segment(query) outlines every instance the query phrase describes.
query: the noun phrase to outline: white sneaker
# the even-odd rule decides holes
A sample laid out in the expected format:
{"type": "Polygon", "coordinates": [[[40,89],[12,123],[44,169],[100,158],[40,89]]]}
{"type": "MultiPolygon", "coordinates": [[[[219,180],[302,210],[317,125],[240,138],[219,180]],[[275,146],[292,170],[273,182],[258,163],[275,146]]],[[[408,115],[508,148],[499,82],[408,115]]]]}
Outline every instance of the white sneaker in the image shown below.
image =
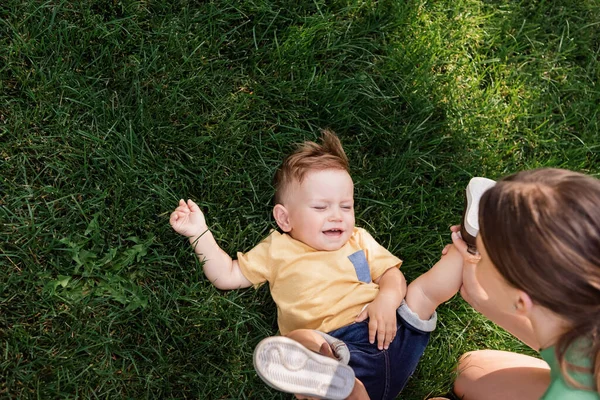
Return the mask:
{"type": "Polygon", "coordinates": [[[354,384],[355,376],[352,368],[334,359],[311,351],[296,341],[283,336],[267,337],[259,343],[255,349],[253,359],[255,369],[260,378],[271,387],[281,391],[322,399],[346,399],[352,391],[354,384]]]}
{"type": "Polygon", "coordinates": [[[479,203],[482,196],[485,192],[496,184],[496,182],[490,179],[479,177],[473,177],[470,181],[466,189],[465,209],[461,226],[461,235],[463,240],[467,243],[469,252],[475,255],[476,251],[476,237],[479,231],[479,221],[478,219],[479,203]]]}

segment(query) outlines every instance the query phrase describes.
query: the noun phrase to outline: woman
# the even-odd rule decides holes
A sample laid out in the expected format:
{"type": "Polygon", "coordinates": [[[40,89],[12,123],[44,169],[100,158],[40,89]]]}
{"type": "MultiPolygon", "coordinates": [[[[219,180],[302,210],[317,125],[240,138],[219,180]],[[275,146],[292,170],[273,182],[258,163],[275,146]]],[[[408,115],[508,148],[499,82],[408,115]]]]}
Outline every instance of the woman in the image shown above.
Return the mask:
{"type": "MultiPolygon", "coordinates": [[[[458,398],[466,400],[556,400],[600,400],[600,181],[582,174],[558,169],[541,169],[521,172],[503,179],[483,194],[479,203],[479,233],[476,240],[478,255],[471,254],[459,234],[460,226],[452,227],[452,241],[464,259],[462,295],[474,308],[536,350],[540,350],[543,360],[515,353],[487,350],[470,352],[460,358],[454,390],[458,398]]],[[[369,399],[363,387],[357,385],[351,395],[351,399],[369,399]]],[[[326,346],[321,348],[321,354],[332,356],[330,349],[326,346]]]]}
{"type": "Polygon", "coordinates": [[[465,260],[461,294],[474,308],[539,352],[545,361],[520,354],[488,350],[470,352],[461,357],[454,389],[458,397],[466,400],[517,399],[559,399],[598,400],[600,387],[600,181],[582,174],[558,169],[541,169],[521,172],[503,179],[483,194],[479,204],[479,234],[477,238],[478,256],[472,256],[458,234],[458,227],[453,227],[453,242],[465,260]]]}

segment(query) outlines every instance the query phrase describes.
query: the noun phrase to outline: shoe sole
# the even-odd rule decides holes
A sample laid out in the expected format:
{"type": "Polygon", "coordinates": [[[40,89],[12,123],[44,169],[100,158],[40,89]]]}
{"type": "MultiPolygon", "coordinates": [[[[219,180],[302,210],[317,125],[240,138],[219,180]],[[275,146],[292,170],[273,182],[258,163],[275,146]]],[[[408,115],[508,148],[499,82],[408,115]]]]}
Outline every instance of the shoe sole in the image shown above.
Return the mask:
{"type": "Polygon", "coordinates": [[[253,360],[255,369],[260,378],[271,387],[281,391],[322,399],[342,400],[347,398],[353,390],[355,376],[352,368],[336,360],[311,351],[292,339],[281,336],[267,338],[261,341],[254,350],[253,360]]]}
{"type": "Polygon", "coordinates": [[[494,186],[496,182],[490,179],[480,177],[476,177],[471,179],[466,189],[465,208],[461,228],[461,236],[468,246],[468,251],[474,255],[476,252],[476,239],[479,229],[478,212],[479,214],[479,203],[484,192],[494,186]]]}

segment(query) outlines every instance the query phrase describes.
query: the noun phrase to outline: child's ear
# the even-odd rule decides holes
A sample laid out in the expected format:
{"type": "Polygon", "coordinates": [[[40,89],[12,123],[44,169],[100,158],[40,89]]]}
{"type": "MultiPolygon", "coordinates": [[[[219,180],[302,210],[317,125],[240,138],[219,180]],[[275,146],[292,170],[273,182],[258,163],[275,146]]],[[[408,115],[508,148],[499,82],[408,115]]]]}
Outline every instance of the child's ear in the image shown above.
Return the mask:
{"type": "Polygon", "coordinates": [[[276,204],[273,210],[273,215],[280,229],[285,232],[291,232],[291,225],[289,219],[289,215],[287,209],[281,204],[276,204]]]}

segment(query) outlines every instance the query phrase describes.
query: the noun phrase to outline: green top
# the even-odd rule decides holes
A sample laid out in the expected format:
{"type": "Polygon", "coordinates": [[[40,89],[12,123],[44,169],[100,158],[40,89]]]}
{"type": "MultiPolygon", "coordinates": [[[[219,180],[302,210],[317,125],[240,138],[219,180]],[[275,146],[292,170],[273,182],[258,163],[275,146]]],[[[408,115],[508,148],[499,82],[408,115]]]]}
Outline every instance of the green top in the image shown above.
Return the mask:
{"type": "MultiPolygon", "coordinates": [[[[600,400],[599,392],[580,389],[575,388],[567,383],[562,375],[558,362],[555,355],[555,348],[554,346],[541,351],[541,356],[549,365],[551,369],[551,381],[549,387],[540,400],[600,400]]],[[[577,351],[569,351],[567,355],[568,361],[576,365],[587,368],[591,368],[591,360],[585,357],[581,357],[581,352],[577,351]]],[[[582,372],[571,372],[571,376],[578,382],[589,387],[594,387],[593,382],[593,378],[590,373],[582,372]]]]}

